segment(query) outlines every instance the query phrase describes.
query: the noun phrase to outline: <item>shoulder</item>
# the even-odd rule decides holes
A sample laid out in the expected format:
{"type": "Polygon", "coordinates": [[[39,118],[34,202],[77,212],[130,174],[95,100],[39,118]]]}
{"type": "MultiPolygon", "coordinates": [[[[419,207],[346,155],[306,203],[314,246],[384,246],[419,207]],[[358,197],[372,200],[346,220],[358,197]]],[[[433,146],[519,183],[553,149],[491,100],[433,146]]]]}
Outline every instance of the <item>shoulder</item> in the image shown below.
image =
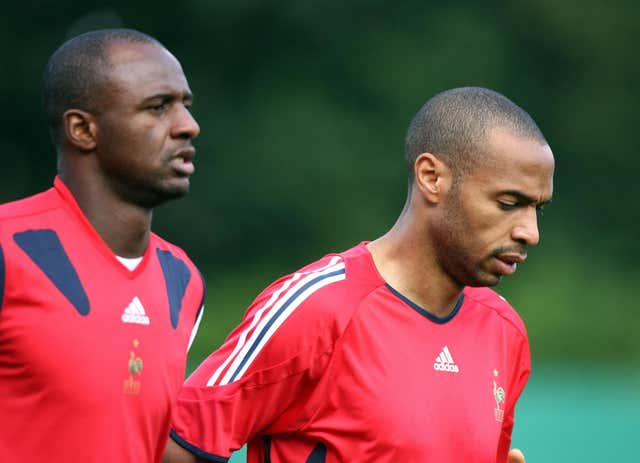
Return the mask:
{"type": "Polygon", "coordinates": [[[153,251],[161,261],[161,264],[168,259],[177,260],[181,262],[188,267],[190,271],[199,272],[198,268],[185,251],[180,247],[164,239],[151,231],[151,243],[153,251]]]}
{"type": "Polygon", "coordinates": [[[465,287],[464,292],[465,298],[472,301],[486,309],[490,310],[508,326],[510,326],[520,336],[526,340],[527,338],[527,332],[524,322],[516,311],[505,298],[490,288],[484,287],[465,287]]]}
{"type": "Polygon", "coordinates": [[[349,255],[341,254],[330,254],[318,260],[276,280],[260,293],[247,310],[241,324],[231,333],[222,347],[214,353],[209,363],[218,369],[213,381],[232,382],[244,376],[260,383],[277,381],[297,371],[309,370],[313,377],[332,353],[336,343],[342,336],[361,300],[373,290],[349,255]]]}
{"type": "Polygon", "coordinates": [[[174,255],[184,260],[188,260],[191,262],[186,252],[180,247],[166,240],[155,233],[151,231],[151,243],[158,249],[171,252],[174,255]]]}
{"type": "Polygon", "coordinates": [[[12,219],[19,219],[23,217],[37,215],[46,212],[59,205],[59,199],[54,189],[52,188],[43,192],[21,199],[2,204],[0,204],[0,221],[5,222],[12,219]]]}
{"type": "Polygon", "coordinates": [[[203,276],[198,268],[183,249],[165,240],[152,232],[150,241],[151,249],[159,263],[168,282],[172,280],[182,281],[186,285],[193,281],[202,286],[202,299],[204,299],[205,285],[205,281],[203,276]]]}
{"type": "Polygon", "coordinates": [[[345,263],[341,256],[336,254],[331,254],[320,259],[276,280],[264,289],[256,298],[247,311],[245,318],[256,316],[269,318],[279,327],[287,321],[280,333],[286,332],[297,337],[301,332],[303,338],[312,337],[311,331],[320,330],[336,322],[336,318],[340,318],[341,313],[338,309],[338,302],[341,298],[346,277],[345,263]]]}
{"type": "Polygon", "coordinates": [[[329,254],[316,261],[301,268],[297,271],[278,279],[264,290],[250,307],[250,311],[267,307],[275,314],[280,313],[287,316],[288,324],[294,332],[314,329],[332,332],[334,336],[339,336],[363,298],[384,283],[371,273],[366,256],[354,251],[356,247],[343,253],[329,254]]]}

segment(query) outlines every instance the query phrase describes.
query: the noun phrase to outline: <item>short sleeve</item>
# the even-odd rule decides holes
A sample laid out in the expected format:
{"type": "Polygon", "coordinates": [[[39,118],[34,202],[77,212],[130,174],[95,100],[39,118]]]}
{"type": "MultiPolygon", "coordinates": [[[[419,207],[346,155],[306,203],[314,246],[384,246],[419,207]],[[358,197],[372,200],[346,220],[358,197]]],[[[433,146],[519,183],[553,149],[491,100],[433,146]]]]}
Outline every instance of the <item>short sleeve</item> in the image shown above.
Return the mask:
{"type": "Polygon", "coordinates": [[[280,279],[260,294],[249,308],[242,322],[230,335],[223,345],[206,359],[187,380],[178,398],[172,421],[172,438],[191,452],[211,461],[226,461],[230,454],[258,435],[294,431],[307,421],[311,412],[307,407],[308,400],[330,360],[335,342],[341,333],[341,326],[330,316],[334,311],[331,294],[336,283],[344,279],[344,265],[336,257],[315,268],[280,279]]]}

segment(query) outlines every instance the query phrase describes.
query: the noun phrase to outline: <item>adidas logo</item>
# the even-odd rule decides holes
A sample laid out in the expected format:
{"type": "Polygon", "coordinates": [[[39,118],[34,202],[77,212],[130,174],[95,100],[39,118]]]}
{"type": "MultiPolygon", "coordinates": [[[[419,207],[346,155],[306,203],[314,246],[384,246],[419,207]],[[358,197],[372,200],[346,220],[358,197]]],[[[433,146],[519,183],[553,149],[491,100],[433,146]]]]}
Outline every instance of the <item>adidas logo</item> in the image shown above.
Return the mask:
{"type": "Polygon", "coordinates": [[[456,373],[459,372],[459,367],[455,363],[447,346],[445,346],[434,362],[434,370],[439,371],[443,371],[456,373]]]}
{"type": "Polygon", "coordinates": [[[125,309],[121,317],[122,323],[132,323],[144,325],[150,325],[150,318],[146,315],[145,310],[140,301],[136,295],[133,299],[125,309]]]}

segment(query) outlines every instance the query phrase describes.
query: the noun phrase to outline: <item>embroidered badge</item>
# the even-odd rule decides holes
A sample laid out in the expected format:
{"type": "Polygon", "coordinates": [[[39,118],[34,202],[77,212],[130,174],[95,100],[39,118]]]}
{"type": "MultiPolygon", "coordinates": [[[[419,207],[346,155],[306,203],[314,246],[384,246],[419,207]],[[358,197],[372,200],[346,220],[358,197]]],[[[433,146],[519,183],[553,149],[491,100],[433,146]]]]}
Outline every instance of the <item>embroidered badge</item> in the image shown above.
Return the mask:
{"type": "MultiPolygon", "coordinates": [[[[140,391],[141,385],[140,377],[143,369],[143,362],[141,358],[136,356],[136,354],[132,349],[128,362],[128,370],[129,374],[128,378],[124,380],[124,384],[123,389],[125,394],[137,395],[140,391]]],[[[133,343],[134,349],[139,346],[139,341],[134,338],[133,343]]]]}
{"type": "MultiPolygon", "coordinates": [[[[504,389],[497,384],[494,378],[493,385],[493,392],[494,398],[496,402],[496,408],[494,409],[496,422],[502,422],[504,418],[504,406],[506,395],[504,389]]],[[[498,377],[499,373],[497,369],[494,369],[493,373],[496,378],[498,377]]]]}

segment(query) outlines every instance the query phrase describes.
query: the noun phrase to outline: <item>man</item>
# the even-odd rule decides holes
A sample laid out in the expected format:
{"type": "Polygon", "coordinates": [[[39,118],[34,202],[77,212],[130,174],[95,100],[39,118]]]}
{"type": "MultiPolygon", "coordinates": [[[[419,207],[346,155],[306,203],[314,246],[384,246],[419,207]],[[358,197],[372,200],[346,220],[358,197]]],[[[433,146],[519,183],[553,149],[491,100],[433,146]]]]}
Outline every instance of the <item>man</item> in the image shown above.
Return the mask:
{"type": "Polygon", "coordinates": [[[0,454],[5,462],[147,462],[160,461],[169,430],[171,406],[183,381],[186,351],[200,319],[204,288],[199,272],[183,251],[150,232],[153,207],[186,194],[194,168],[192,140],[200,130],[189,109],[193,97],[178,60],[155,39],[132,29],[91,31],[67,41],[52,55],[44,75],[44,101],[51,132],[58,154],[58,173],[53,188],[31,197],[0,206],[0,418],[0,454]]]}
{"type": "Polygon", "coordinates": [[[458,88],[436,95],[421,108],[409,127],[406,139],[406,159],[409,176],[408,200],[396,224],[382,237],[338,254],[331,254],[272,284],[250,306],[241,325],[232,332],[222,347],[208,357],[185,383],[172,418],[172,432],[165,456],[165,462],[225,461],[233,451],[248,442],[248,462],[364,463],[405,462],[523,462],[522,453],[509,450],[516,401],[524,388],[530,369],[529,347],[523,323],[511,306],[487,286],[496,285],[503,276],[513,274],[526,257],[526,248],[538,244],[537,214],[551,199],[554,158],[545,138],[527,113],[499,93],[483,88],[458,88]]]}

